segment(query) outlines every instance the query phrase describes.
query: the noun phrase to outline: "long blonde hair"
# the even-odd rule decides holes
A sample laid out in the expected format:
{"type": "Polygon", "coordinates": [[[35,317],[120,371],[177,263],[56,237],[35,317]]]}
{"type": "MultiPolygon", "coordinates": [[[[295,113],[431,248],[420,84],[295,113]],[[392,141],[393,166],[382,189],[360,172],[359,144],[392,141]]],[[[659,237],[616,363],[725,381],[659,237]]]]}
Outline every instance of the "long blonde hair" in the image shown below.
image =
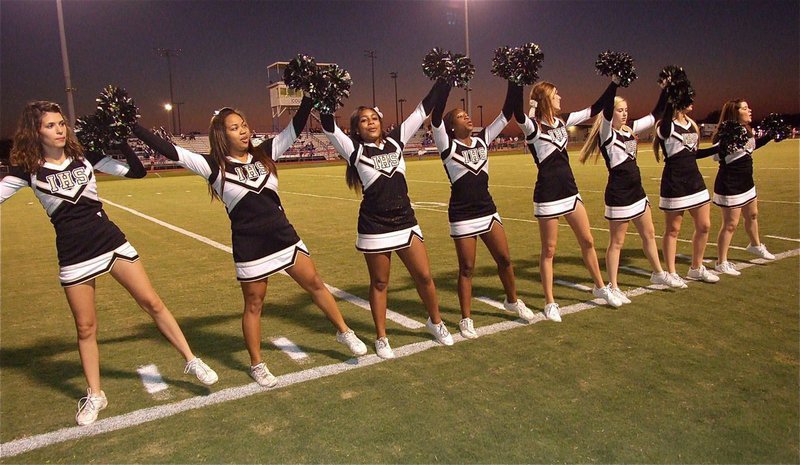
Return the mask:
{"type": "MultiPolygon", "coordinates": [[[[600,139],[599,130],[603,120],[603,113],[597,115],[588,135],[587,139],[581,150],[579,159],[581,163],[585,163],[590,157],[593,157],[596,163],[600,155],[600,143],[602,142],[600,139]]],[[[614,100],[614,109],[616,110],[621,103],[626,103],[626,101],[623,97],[616,96],[614,100]]],[[[627,132],[633,132],[631,128],[624,124],[620,129],[627,132]]]]}
{"type": "MultiPolygon", "coordinates": [[[[18,128],[14,136],[13,146],[10,153],[10,163],[23,168],[26,173],[34,174],[42,164],[44,157],[39,131],[44,114],[49,112],[63,114],[59,105],[53,102],[45,101],[34,101],[28,103],[24,109],[19,121],[18,128]]],[[[65,156],[74,159],[83,159],[84,150],[71,127],[67,124],[65,133],[66,137],[66,143],[64,149],[65,156]]]]}
{"type": "Polygon", "coordinates": [[[537,102],[537,106],[535,110],[535,118],[539,121],[545,120],[546,123],[554,122],[556,115],[551,103],[551,98],[556,90],[556,85],[546,81],[542,81],[533,86],[530,93],[530,100],[534,100],[537,102]]]}
{"type": "MultiPolygon", "coordinates": [[[[660,146],[661,142],[658,136],[658,128],[661,122],[662,121],[658,121],[655,126],[656,130],[655,138],[654,136],[653,141],[653,149],[655,158],[658,163],[661,159],[660,152],[660,146]]],[[[676,112],[679,113],[683,113],[683,114],[699,137],[700,132],[696,122],[692,119],[686,114],[681,111],[676,112]]],[[[673,121],[676,119],[673,117],[673,121]]]]}

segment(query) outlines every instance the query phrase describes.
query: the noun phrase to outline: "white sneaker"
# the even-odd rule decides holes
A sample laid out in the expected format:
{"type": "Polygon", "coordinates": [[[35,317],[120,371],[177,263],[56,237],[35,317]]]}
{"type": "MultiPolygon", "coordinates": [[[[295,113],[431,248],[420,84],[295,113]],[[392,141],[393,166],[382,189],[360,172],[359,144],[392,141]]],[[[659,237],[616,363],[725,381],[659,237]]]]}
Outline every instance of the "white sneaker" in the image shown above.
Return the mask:
{"type": "Polygon", "coordinates": [[[774,260],[775,256],[769,252],[766,247],[763,243],[756,246],[749,244],[746,251],[759,257],[763,259],[770,260],[774,260]]]}
{"type": "Polygon", "coordinates": [[[263,387],[270,388],[274,387],[278,382],[277,378],[267,369],[266,365],[263,362],[250,367],[250,375],[259,385],[263,387]]]}
{"type": "Polygon", "coordinates": [[[505,311],[517,313],[519,317],[529,322],[533,320],[535,317],[534,313],[527,307],[521,299],[517,298],[517,300],[513,303],[509,303],[506,298],[503,303],[505,311]]]}
{"type": "Polygon", "coordinates": [[[716,283],[721,279],[707,270],[704,265],[700,265],[699,269],[694,269],[690,268],[687,274],[687,279],[695,280],[710,283],[716,283]]]}
{"type": "Polygon", "coordinates": [[[714,269],[718,272],[721,273],[733,276],[739,276],[742,274],[736,268],[734,264],[729,261],[725,261],[717,264],[714,269]]]}
{"type": "Polygon", "coordinates": [[[631,301],[626,295],[620,288],[616,287],[617,288],[611,288],[612,291],[615,296],[619,299],[622,304],[628,304],[632,303],[631,301]]]}
{"type": "Polygon", "coordinates": [[[87,388],[87,395],[79,400],[78,405],[78,410],[75,417],[78,425],[83,426],[89,425],[95,422],[98,416],[99,411],[105,408],[108,404],[107,399],[102,389],[99,394],[92,394],[91,388],[87,388]]]}
{"type": "Polygon", "coordinates": [[[672,278],[673,282],[678,284],[678,285],[672,287],[683,289],[688,288],[688,286],[683,278],[682,278],[676,273],[669,273],[670,277],[672,278]]]}
{"type": "Polygon", "coordinates": [[[395,358],[395,355],[391,347],[390,347],[388,339],[385,337],[381,337],[375,341],[375,345],[376,353],[380,358],[387,359],[391,359],[395,358]]]}
{"type": "Polygon", "coordinates": [[[459,323],[459,327],[461,336],[467,339],[474,339],[480,336],[477,333],[474,328],[474,323],[472,319],[468,318],[463,318],[459,323]]]}
{"type": "Polygon", "coordinates": [[[194,374],[200,382],[206,385],[212,385],[218,381],[218,374],[213,370],[199,358],[195,357],[195,358],[186,363],[184,373],[187,374],[194,374]]]}
{"type": "Polygon", "coordinates": [[[426,323],[427,331],[432,334],[436,339],[440,343],[447,346],[451,346],[454,342],[452,338],[443,321],[438,324],[433,324],[429,317],[426,323]]]}
{"type": "Polygon", "coordinates": [[[621,307],[622,303],[618,297],[614,294],[609,284],[601,288],[593,287],[592,294],[596,297],[604,299],[611,306],[616,308],[621,307]]]}
{"type": "Polygon", "coordinates": [[[545,305],[543,312],[547,319],[556,322],[561,322],[560,306],[556,303],[551,303],[545,305]]]}
{"type": "Polygon", "coordinates": [[[365,355],[367,352],[367,348],[365,344],[356,336],[353,330],[349,330],[343,333],[337,331],[336,340],[340,343],[346,345],[353,354],[357,356],[365,355]]]}
{"type": "Polygon", "coordinates": [[[682,288],[686,286],[682,279],[679,281],[674,279],[672,275],[666,271],[662,271],[660,272],[653,272],[651,275],[650,282],[654,284],[665,285],[669,287],[678,288],[682,288]]]}

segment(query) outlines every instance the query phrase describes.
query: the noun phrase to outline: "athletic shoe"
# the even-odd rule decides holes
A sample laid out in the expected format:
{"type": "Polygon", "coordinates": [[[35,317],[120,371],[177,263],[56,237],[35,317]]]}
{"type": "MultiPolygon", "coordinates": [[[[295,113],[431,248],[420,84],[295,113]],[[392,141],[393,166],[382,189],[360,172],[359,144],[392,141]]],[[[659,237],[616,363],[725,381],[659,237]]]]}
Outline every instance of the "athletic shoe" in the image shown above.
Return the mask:
{"type": "Polygon", "coordinates": [[[682,279],[679,281],[674,279],[672,275],[666,271],[662,271],[660,272],[653,272],[651,275],[650,282],[654,284],[665,285],[669,287],[678,288],[685,288],[686,286],[682,279]]]}
{"type": "Polygon", "coordinates": [[[102,390],[98,395],[92,393],[91,389],[87,387],[87,396],[81,398],[78,404],[78,410],[75,417],[78,425],[83,426],[89,425],[95,422],[98,416],[99,411],[105,408],[108,404],[106,396],[102,390]]]}
{"type": "Polygon", "coordinates": [[[391,347],[390,347],[388,339],[385,337],[381,337],[375,341],[375,345],[376,353],[380,358],[387,359],[391,359],[395,358],[395,355],[391,347]]]}
{"type": "Polygon", "coordinates": [[[467,339],[474,339],[480,336],[477,333],[474,328],[474,323],[472,319],[468,318],[463,318],[459,323],[459,327],[461,336],[467,339]]]}
{"type": "Polygon", "coordinates": [[[740,276],[741,272],[737,270],[734,264],[729,261],[725,261],[717,264],[714,269],[718,272],[721,273],[733,276],[740,276]]]}
{"type": "Polygon", "coordinates": [[[700,265],[699,269],[694,269],[690,268],[687,274],[687,279],[695,280],[710,283],[716,283],[721,279],[707,270],[704,265],[700,265]]]}
{"type": "Polygon", "coordinates": [[[218,374],[213,370],[199,358],[195,357],[195,358],[186,363],[184,373],[187,374],[194,374],[200,382],[206,385],[212,385],[218,381],[218,374]]]}
{"type": "Polygon", "coordinates": [[[560,311],[560,306],[556,303],[551,303],[546,305],[543,311],[544,314],[547,319],[556,322],[562,322],[560,311]]]}
{"type": "Polygon", "coordinates": [[[617,308],[621,306],[622,302],[613,292],[609,284],[601,288],[593,287],[592,294],[596,297],[604,299],[607,303],[613,307],[617,308]]]}
{"type": "Polygon", "coordinates": [[[278,381],[276,377],[267,369],[266,365],[263,362],[250,367],[250,375],[261,387],[271,388],[277,385],[278,381]]]}
{"type": "Polygon", "coordinates": [[[429,317],[426,323],[427,331],[432,334],[436,339],[440,343],[447,346],[451,346],[454,342],[452,338],[443,321],[438,324],[433,324],[429,317]]]}
{"type": "Polygon", "coordinates": [[[672,278],[673,282],[678,284],[680,285],[674,286],[672,287],[674,287],[682,289],[688,288],[688,286],[684,279],[680,277],[677,273],[669,273],[670,277],[672,278]]]}
{"type": "Polygon", "coordinates": [[[340,343],[346,345],[353,354],[357,356],[365,355],[367,352],[367,348],[365,344],[356,336],[353,330],[349,330],[343,333],[337,331],[336,340],[340,343]]]}
{"type": "Polygon", "coordinates": [[[522,300],[518,298],[514,303],[509,303],[506,298],[503,303],[505,311],[517,313],[519,317],[529,322],[533,320],[535,317],[534,313],[527,307],[522,300]]]}
{"type": "Polygon", "coordinates": [[[760,258],[768,260],[774,260],[775,256],[769,252],[766,247],[763,243],[756,246],[749,244],[746,251],[759,257],[760,258]]]}
{"type": "Polygon", "coordinates": [[[615,296],[619,299],[622,304],[629,304],[632,302],[631,301],[622,290],[617,287],[615,288],[611,288],[611,289],[615,296]]]}

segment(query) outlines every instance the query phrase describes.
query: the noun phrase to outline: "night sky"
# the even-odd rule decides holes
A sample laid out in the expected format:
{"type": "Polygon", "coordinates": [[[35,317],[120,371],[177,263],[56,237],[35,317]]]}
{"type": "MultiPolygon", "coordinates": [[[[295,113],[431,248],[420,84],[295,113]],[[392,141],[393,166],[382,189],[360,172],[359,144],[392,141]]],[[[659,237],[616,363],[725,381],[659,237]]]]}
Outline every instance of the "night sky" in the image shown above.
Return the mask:
{"type": "MultiPolygon", "coordinates": [[[[167,60],[157,55],[154,48],[182,49],[180,56],[172,60],[176,101],[185,102],[181,109],[182,130],[206,132],[213,109],[231,105],[244,111],[254,129],[265,132],[273,129],[267,90],[266,66],[275,61],[287,61],[299,52],[313,56],[320,62],[334,62],[350,71],[354,81],[351,96],[339,113],[346,117],[357,104],[372,104],[370,61],[363,51],[375,50],[375,81],[377,100],[389,124],[395,121],[394,88],[389,72],[397,71],[399,98],[406,98],[406,115],[431,86],[420,67],[423,56],[434,46],[465,52],[464,0],[284,1],[109,1],[63,0],[66,34],[77,116],[92,113],[96,96],[107,83],[125,87],[139,105],[145,126],[168,125],[169,117],[162,105],[170,99],[167,60]]],[[[606,86],[607,78],[596,75],[594,61],[603,50],[623,51],[633,55],[640,79],[619,94],[628,98],[632,118],[650,111],[658,93],[657,74],[665,64],[683,65],[697,92],[693,116],[699,120],[731,98],[746,98],[758,119],[770,112],[800,113],[800,1],[515,1],[469,0],[470,55],[478,71],[472,83],[472,116],[479,123],[478,105],[482,105],[486,125],[500,111],[506,83],[488,72],[495,47],[537,42],[546,56],[539,76],[557,85],[565,112],[590,105],[606,86]]],[[[45,98],[67,106],[55,0],[1,0],[0,5],[0,105],[3,137],[11,137],[25,102],[45,98]]],[[[459,106],[463,91],[452,92],[448,107],[459,106]]]]}

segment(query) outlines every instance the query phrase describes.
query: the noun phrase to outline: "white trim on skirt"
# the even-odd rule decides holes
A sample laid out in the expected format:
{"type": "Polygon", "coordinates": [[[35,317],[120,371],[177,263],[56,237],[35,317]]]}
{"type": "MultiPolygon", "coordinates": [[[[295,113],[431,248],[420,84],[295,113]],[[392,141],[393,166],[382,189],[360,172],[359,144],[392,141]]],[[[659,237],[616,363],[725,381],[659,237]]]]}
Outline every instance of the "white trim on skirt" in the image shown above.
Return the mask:
{"type": "Polygon", "coordinates": [[[299,253],[310,256],[309,252],[302,239],[293,245],[267,256],[252,261],[235,263],[237,279],[242,282],[249,282],[261,280],[292,266],[296,263],[297,257],[299,253]]]}
{"type": "Polygon", "coordinates": [[[562,216],[572,212],[576,209],[578,201],[582,203],[582,199],[579,193],[559,200],[547,202],[534,202],[534,216],[537,218],[550,218],[562,216]]]}
{"type": "Polygon", "coordinates": [[[477,236],[479,236],[490,231],[493,227],[495,223],[502,225],[502,221],[499,213],[495,212],[494,214],[472,219],[449,223],[450,229],[450,236],[455,239],[477,236]]]}
{"type": "Polygon", "coordinates": [[[704,188],[704,190],[685,196],[672,198],[660,197],[659,206],[660,209],[666,211],[678,211],[690,209],[702,206],[710,201],[710,196],[708,190],[704,188]]]}
{"type": "Polygon", "coordinates": [[[644,198],[632,204],[625,206],[605,206],[605,218],[610,221],[627,221],[635,219],[639,217],[645,213],[649,202],[648,198],[645,196],[644,198]]]}
{"type": "Polygon", "coordinates": [[[412,241],[415,236],[423,241],[423,234],[418,224],[413,227],[381,234],[358,234],[356,244],[356,249],[363,253],[378,253],[389,252],[406,248],[410,246],[412,241]]]}
{"type": "Polygon", "coordinates": [[[130,262],[136,262],[139,258],[138,253],[132,245],[127,241],[112,251],[103,254],[76,264],[60,267],[59,277],[62,287],[70,287],[86,282],[110,271],[117,259],[121,259],[130,262]]]}
{"type": "Polygon", "coordinates": [[[757,199],[757,196],[755,186],[743,193],[734,195],[721,195],[714,192],[713,199],[713,203],[721,207],[730,208],[739,208],[757,199]]]}

